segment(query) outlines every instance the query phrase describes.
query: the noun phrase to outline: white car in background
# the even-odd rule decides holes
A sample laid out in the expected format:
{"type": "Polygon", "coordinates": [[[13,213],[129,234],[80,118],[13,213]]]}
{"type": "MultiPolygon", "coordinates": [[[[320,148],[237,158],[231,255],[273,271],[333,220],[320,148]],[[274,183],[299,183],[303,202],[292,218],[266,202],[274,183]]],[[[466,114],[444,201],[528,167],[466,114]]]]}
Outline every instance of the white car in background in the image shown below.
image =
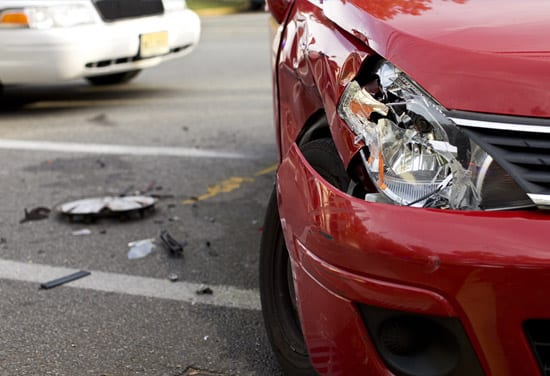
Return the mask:
{"type": "Polygon", "coordinates": [[[200,35],[200,21],[198,16],[186,6],[185,0],[0,0],[0,85],[53,83],[58,81],[84,78],[94,85],[116,84],[129,81],[143,69],[155,66],[167,60],[181,57],[189,53],[198,43],[200,35]]]}

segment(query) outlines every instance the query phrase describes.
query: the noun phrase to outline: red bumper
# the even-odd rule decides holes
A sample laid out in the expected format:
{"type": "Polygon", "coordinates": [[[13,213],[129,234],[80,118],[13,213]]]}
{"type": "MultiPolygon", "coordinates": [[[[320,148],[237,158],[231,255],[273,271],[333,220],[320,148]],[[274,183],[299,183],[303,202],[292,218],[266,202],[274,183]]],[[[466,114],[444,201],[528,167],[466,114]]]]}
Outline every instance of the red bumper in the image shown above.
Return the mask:
{"type": "Polygon", "coordinates": [[[278,198],[281,220],[291,258],[303,329],[313,363],[322,375],[343,374],[391,375],[378,355],[370,339],[357,307],[359,303],[407,312],[459,318],[486,374],[499,376],[540,374],[539,368],[523,329],[524,322],[529,319],[550,319],[550,215],[538,212],[472,212],[419,209],[371,203],[345,195],[324,181],[305,161],[295,145],[283,161],[278,172],[278,198]]]}

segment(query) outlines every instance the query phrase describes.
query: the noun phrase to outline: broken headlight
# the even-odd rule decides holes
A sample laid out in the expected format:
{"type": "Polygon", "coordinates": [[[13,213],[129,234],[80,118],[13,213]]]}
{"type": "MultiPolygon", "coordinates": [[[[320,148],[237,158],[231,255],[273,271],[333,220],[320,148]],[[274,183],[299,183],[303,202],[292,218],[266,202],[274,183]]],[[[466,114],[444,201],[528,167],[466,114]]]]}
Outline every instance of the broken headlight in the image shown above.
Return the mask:
{"type": "Polygon", "coordinates": [[[377,189],[387,201],[406,206],[473,210],[480,209],[505,209],[532,206],[532,202],[503,169],[483,150],[444,114],[442,107],[401,71],[388,62],[384,61],[378,65],[373,78],[361,86],[356,80],[350,83],[341,98],[338,111],[357,137],[356,142],[364,142],[366,148],[361,151],[364,167],[377,189]]]}

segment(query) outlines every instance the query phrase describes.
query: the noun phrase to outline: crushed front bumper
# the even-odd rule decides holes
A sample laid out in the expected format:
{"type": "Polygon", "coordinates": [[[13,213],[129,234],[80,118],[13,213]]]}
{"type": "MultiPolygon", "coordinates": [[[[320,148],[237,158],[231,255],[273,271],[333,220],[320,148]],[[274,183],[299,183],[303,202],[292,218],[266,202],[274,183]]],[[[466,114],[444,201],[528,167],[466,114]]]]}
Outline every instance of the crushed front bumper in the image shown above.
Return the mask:
{"type": "Polygon", "coordinates": [[[550,215],[543,212],[475,212],[412,208],[366,202],[349,196],[336,189],[320,177],[305,160],[295,144],[281,164],[278,174],[278,199],[281,221],[292,262],[294,280],[303,330],[313,364],[323,375],[346,374],[392,375],[377,351],[361,316],[359,306],[363,304],[415,314],[458,318],[486,375],[540,375],[540,368],[525,330],[526,321],[536,319],[550,319],[550,248],[547,234],[550,227],[550,215]]]}

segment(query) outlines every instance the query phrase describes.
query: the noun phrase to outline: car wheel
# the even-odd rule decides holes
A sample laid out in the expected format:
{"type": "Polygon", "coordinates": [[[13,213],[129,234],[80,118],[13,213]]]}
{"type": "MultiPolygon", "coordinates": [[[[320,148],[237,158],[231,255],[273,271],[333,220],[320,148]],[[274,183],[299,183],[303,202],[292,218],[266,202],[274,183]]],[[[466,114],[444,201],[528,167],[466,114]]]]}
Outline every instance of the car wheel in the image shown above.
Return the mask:
{"type": "Polygon", "coordinates": [[[92,84],[98,86],[105,85],[109,85],[120,84],[128,82],[137,76],[142,70],[132,70],[132,71],[103,75],[85,77],[92,84]]]}
{"type": "MultiPolygon", "coordinates": [[[[277,359],[286,374],[300,376],[317,375],[310,361],[299,320],[289,255],[285,244],[278,209],[276,188],[272,194],[267,208],[261,245],[260,262],[260,290],[263,316],[268,336],[277,359]]],[[[326,179],[332,184],[340,188],[344,188],[349,180],[332,141],[328,139],[322,139],[313,141],[303,146],[302,151],[309,163],[326,179]]]]}
{"type": "Polygon", "coordinates": [[[263,10],[265,7],[265,2],[263,1],[254,1],[254,0],[250,2],[249,9],[252,11],[256,11],[263,10]]]}

